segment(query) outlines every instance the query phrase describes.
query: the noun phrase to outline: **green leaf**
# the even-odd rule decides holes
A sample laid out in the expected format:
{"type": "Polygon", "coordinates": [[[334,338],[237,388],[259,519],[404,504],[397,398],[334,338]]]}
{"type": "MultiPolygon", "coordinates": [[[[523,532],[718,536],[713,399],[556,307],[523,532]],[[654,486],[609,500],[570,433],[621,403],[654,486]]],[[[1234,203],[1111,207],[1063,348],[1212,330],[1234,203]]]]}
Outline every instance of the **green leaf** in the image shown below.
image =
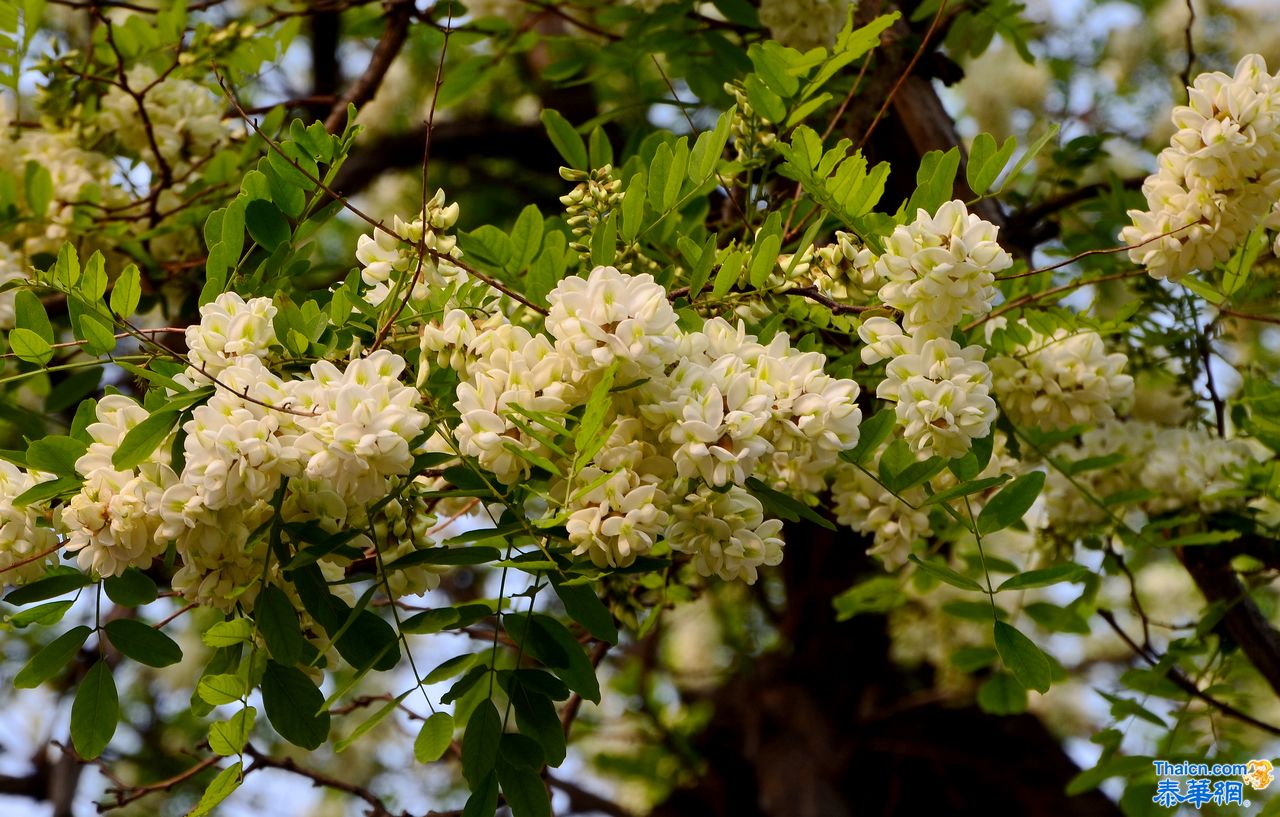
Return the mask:
{"type": "Polygon", "coordinates": [[[922,209],[931,214],[953,198],[954,183],[960,162],[959,148],[952,148],[944,153],[936,150],[928,152],[922,159],[917,174],[917,186],[905,208],[905,213],[908,219],[914,218],[918,209],[922,209]]]}
{"type": "Polygon", "coordinates": [[[59,622],[75,602],[71,600],[44,603],[33,608],[20,611],[8,617],[7,621],[15,627],[22,628],[34,624],[45,626],[50,626],[59,622]]]}
{"type": "Polygon", "coordinates": [[[594,168],[601,168],[606,165],[611,165],[614,159],[612,146],[607,135],[601,126],[596,126],[590,133],[588,141],[590,166],[594,168]]]}
{"type": "Polygon", "coordinates": [[[203,632],[202,639],[207,646],[214,648],[221,648],[247,642],[252,638],[253,628],[250,620],[238,618],[216,623],[203,632]]]}
{"type": "Polygon", "coordinates": [[[239,787],[242,780],[242,769],[241,762],[237,761],[220,772],[210,783],[205,790],[196,806],[185,817],[205,817],[239,787]]]}
{"type": "Polygon", "coordinates": [[[997,715],[1009,715],[1023,713],[1027,707],[1027,694],[1025,688],[1012,676],[1002,672],[994,675],[982,684],[978,691],[977,700],[980,707],[984,712],[997,715]]]}
{"type": "Polygon", "coordinates": [[[964,647],[957,650],[950,657],[950,663],[962,672],[969,673],[991,666],[998,658],[998,654],[994,649],[987,647],[964,647]]]}
{"type": "Polygon", "coordinates": [[[232,703],[240,700],[245,696],[247,689],[244,679],[240,675],[229,673],[202,676],[197,685],[197,694],[202,701],[215,706],[232,703]]]}
{"type": "Polygon", "coordinates": [[[493,771],[497,762],[499,743],[502,733],[502,719],[492,701],[485,698],[473,711],[464,733],[461,756],[463,775],[475,787],[493,771]]]}
{"type": "Polygon", "coordinates": [[[914,554],[909,557],[910,561],[914,562],[920,569],[946,583],[961,589],[982,592],[983,588],[974,580],[955,571],[949,567],[937,562],[923,560],[914,554]]]}
{"type": "Polygon", "coordinates": [[[75,463],[87,450],[87,445],[84,441],[70,437],[50,435],[36,440],[29,445],[26,456],[26,464],[32,470],[44,471],[62,477],[72,477],[76,474],[75,463]]]}
{"type": "MultiPolygon", "coordinates": [[[[230,265],[234,266],[238,262],[243,251],[247,201],[245,197],[238,197],[225,209],[221,225],[221,245],[228,259],[230,265]]],[[[278,154],[271,152],[268,157],[274,157],[278,154]]]]}
{"type": "Polygon", "coordinates": [[[640,171],[632,176],[625,191],[621,205],[621,223],[620,234],[623,241],[629,244],[635,240],[639,233],[643,222],[647,191],[647,179],[644,171],[640,171]]]}
{"type": "MultiPolygon", "coordinates": [[[[507,803],[511,810],[512,817],[552,817],[548,791],[537,770],[526,765],[514,763],[502,762],[497,765],[498,778],[507,803]]],[[[508,734],[508,738],[521,736],[508,734]]]]}
{"type": "Polygon", "coordinates": [[[269,251],[273,251],[282,244],[289,242],[291,235],[291,229],[288,221],[278,207],[270,202],[262,199],[255,199],[248,202],[245,211],[245,221],[249,234],[257,244],[269,251]]]}
{"type": "Polygon", "coordinates": [[[53,358],[53,351],[49,342],[36,333],[28,329],[16,328],[9,333],[9,343],[15,355],[21,360],[42,365],[47,363],[53,358]]]}
{"type": "Polygon", "coordinates": [[[83,483],[82,479],[65,477],[36,484],[13,499],[13,505],[20,508],[45,501],[64,494],[74,493],[79,490],[83,483]]]}
{"type": "Polygon", "coordinates": [[[859,438],[856,447],[841,453],[841,458],[856,465],[865,465],[874,453],[892,435],[896,422],[895,408],[890,407],[881,410],[871,417],[864,420],[859,427],[859,438]]]}
{"type": "Polygon", "coordinates": [[[611,391],[619,364],[615,362],[604,371],[601,378],[593,388],[585,406],[580,424],[574,435],[574,444],[579,454],[580,464],[585,464],[601,447],[607,437],[603,432],[604,421],[611,404],[611,391]]]}
{"type": "Polygon", "coordinates": [[[1059,131],[1059,125],[1054,123],[1042,135],[1029,146],[1010,171],[1000,189],[999,193],[1003,193],[1016,179],[1022,170],[1045,146],[1048,142],[1056,137],[1059,131]]]}
{"type": "Polygon", "coordinates": [[[837,530],[831,521],[817,513],[807,505],[791,496],[773,489],[755,477],[749,477],[745,485],[753,495],[762,502],[768,512],[789,521],[806,520],[829,530],[837,530]]]}
{"type": "Polygon", "coordinates": [[[55,334],[45,309],[38,297],[31,290],[21,289],[15,295],[14,305],[15,317],[15,326],[21,328],[33,331],[51,345],[55,340],[55,334]]]}
{"type": "Polygon", "coordinates": [[[77,571],[55,573],[12,591],[5,596],[4,601],[15,606],[19,606],[38,601],[43,601],[81,588],[91,583],[90,577],[77,571]]]}
{"type": "Polygon", "coordinates": [[[552,143],[571,168],[582,170],[588,170],[588,153],[582,138],[568,121],[558,112],[550,109],[546,109],[541,112],[540,118],[552,143]]]}
{"type": "Polygon", "coordinates": [[[289,742],[301,747],[314,750],[324,743],[328,736],[330,727],[330,714],[323,710],[324,696],[305,673],[295,667],[286,667],[269,660],[263,676],[261,687],[264,707],[267,717],[278,734],[289,742]]]}
{"type": "Polygon", "coordinates": [[[423,683],[429,685],[446,680],[464,672],[472,667],[483,655],[479,653],[465,653],[445,660],[424,676],[423,683]]]}
{"type": "Polygon", "coordinates": [[[104,628],[110,641],[122,654],[139,663],[158,668],[178,663],[182,658],[182,652],[178,644],[166,634],[136,619],[121,618],[109,621],[104,628]]]}
{"type": "Polygon", "coordinates": [[[242,752],[252,732],[256,719],[256,708],[247,706],[225,721],[221,721],[211,724],[208,738],[211,751],[222,756],[237,755],[242,752]]]}
{"type": "Polygon", "coordinates": [[[138,568],[132,566],[119,576],[105,578],[103,583],[106,594],[115,603],[124,607],[138,607],[156,600],[158,596],[158,589],[155,582],[138,568]]]}
{"type": "Polygon", "coordinates": [[[974,194],[980,196],[987,192],[1007,163],[1016,148],[1016,138],[1010,135],[997,150],[995,138],[987,133],[980,133],[974,138],[966,168],[966,179],[970,188],[974,194]]]}
{"type": "Polygon", "coordinates": [[[268,584],[254,605],[255,620],[271,655],[280,665],[289,666],[297,664],[301,658],[305,644],[297,611],[283,590],[273,584],[268,584]]]}
{"type": "Polygon", "coordinates": [[[567,612],[572,619],[585,627],[590,634],[596,638],[611,644],[617,644],[619,634],[613,616],[589,585],[565,585],[563,581],[553,575],[552,583],[567,612]]]}
{"type": "Polygon", "coordinates": [[[171,409],[163,409],[152,414],[129,430],[112,456],[112,465],[118,470],[130,470],[143,462],[163,443],[177,423],[182,412],[171,409]]]}
{"type": "Polygon", "coordinates": [[[921,505],[921,507],[938,504],[985,491],[991,488],[1004,483],[1010,479],[1010,475],[1001,475],[1001,476],[963,482],[947,490],[931,494],[921,505]]]}
{"type": "Polygon", "coordinates": [[[1012,590],[1042,587],[1064,582],[1073,582],[1082,581],[1089,573],[1088,569],[1075,563],[1068,563],[1030,571],[1016,575],[1005,581],[997,588],[997,592],[1008,590],[1012,590]]]}
{"type": "Polygon", "coordinates": [[[994,626],[995,645],[1002,661],[1022,686],[1043,693],[1049,689],[1052,678],[1052,670],[1048,659],[1036,644],[1014,627],[1002,621],[995,621],[994,626]]]}
{"type": "Polygon", "coordinates": [[[715,277],[712,290],[712,297],[717,299],[724,297],[739,280],[746,258],[746,254],[739,250],[735,250],[725,257],[715,277]]]}
{"type": "Polygon", "coordinates": [[[54,184],[50,171],[41,164],[34,161],[27,161],[24,172],[24,191],[28,207],[37,220],[43,220],[54,195],[54,184]]]}
{"type": "Polygon", "coordinates": [[[110,668],[105,661],[99,660],[88,671],[78,687],[72,708],[70,730],[73,744],[80,757],[86,760],[96,759],[102,753],[115,733],[119,716],[118,694],[110,668]]]}
{"type": "Polygon", "coordinates": [[[83,273],[79,283],[80,293],[88,304],[95,305],[99,303],[106,291],[107,285],[107,279],[105,271],[105,259],[100,251],[95,251],[85,263],[83,273]]]}
{"type": "Polygon", "coordinates": [[[977,526],[979,533],[984,535],[1007,528],[1021,520],[1040,494],[1045,481],[1045,472],[1035,471],[1017,478],[1003,488],[986,503],[977,519],[977,526]]]}
{"type": "Polygon", "coordinates": [[[762,288],[767,281],[770,273],[778,261],[778,255],[781,245],[781,237],[775,234],[765,236],[754,248],[748,278],[752,286],[757,289],[762,288]]]}
{"type": "Polygon", "coordinates": [[[548,765],[555,767],[564,761],[567,749],[564,729],[551,699],[520,682],[517,675],[508,687],[520,732],[529,736],[539,743],[548,765]]]}
{"type": "Polygon", "coordinates": [[[863,613],[883,613],[898,607],[907,600],[907,595],[901,591],[899,578],[887,576],[876,576],[857,584],[833,598],[833,605],[837,614],[837,621],[845,621],[863,613]]]}
{"type": "Polygon", "coordinates": [[[501,558],[501,552],[495,547],[478,545],[466,547],[435,547],[418,549],[384,566],[386,571],[408,568],[425,564],[440,565],[474,565],[487,563],[501,558]]]}
{"type": "Polygon", "coordinates": [[[440,711],[434,713],[426,719],[414,743],[414,755],[418,762],[425,764],[439,760],[448,749],[451,743],[455,725],[453,717],[448,713],[440,711]]]}
{"type": "Polygon", "coordinates": [[[14,687],[21,689],[35,688],[59,672],[74,658],[93,631],[89,626],[77,626],[59,636],[32,656],[14,678],[14,687]]]}
{"type": "Polygon", "coordinates": [[[530,204],[522,210],[512,230],[511,241],[513,252],[509,266],[516,272],[522,271],[529,267],[541,248],[544,225],[542,217],[536,205],[530,204]]]}
{"type": "Polygon", "coordinates": [[[466,803],[462,813],[462,817],[494,817],[498,807],[498,782],[496,772],[490,772],[477,784],[473,784],[472,792],[466,803]]]}

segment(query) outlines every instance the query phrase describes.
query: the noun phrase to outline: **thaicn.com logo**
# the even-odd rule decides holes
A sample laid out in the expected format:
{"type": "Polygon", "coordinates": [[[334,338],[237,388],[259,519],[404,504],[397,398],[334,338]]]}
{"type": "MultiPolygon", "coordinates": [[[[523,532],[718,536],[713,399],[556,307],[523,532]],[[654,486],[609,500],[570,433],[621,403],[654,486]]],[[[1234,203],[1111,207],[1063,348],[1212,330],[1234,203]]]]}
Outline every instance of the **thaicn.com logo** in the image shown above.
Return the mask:
{"type": "Polygon", "coordinates": [[[1275,778],[1272,761],[1256,758],[1245,763],[1223,764],[1153,761],[1158,780],[1153,803],[1170,808],[1185,805],[1198,809],[1208,804],[1249,806],[1248,793],[1265,790],[1275,778]]]}

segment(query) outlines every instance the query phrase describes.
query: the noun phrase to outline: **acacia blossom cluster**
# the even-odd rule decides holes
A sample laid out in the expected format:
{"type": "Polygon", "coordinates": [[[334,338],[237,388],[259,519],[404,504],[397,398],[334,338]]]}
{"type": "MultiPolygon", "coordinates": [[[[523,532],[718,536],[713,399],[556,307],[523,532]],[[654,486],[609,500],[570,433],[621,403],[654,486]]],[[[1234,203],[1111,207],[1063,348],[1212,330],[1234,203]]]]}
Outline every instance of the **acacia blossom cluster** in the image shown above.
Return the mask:
{"type": "Polygon", "coordinates": [[[803,51],[818,47],[830,48],[834,43],[851,10],[857,7],[857,0],[761,0],[759,11],[759,20],[769,31],[771,38],[784,45],[803,51]]]}
{"type": "Polygon", "coordinates": [[[264,364],[276,342],[271,322],[276,310],[267,298],[245,300],[229,292],[202,308],[202,322],[188,331],[191,364],[184,377],[195,387],[217,382],[209,401],[192,409],[191,418],[182,424],[183,467],[175,469],[171,461],[172,435],[134,469],[117,470],[111,461],[128,431],[150,415],[142,406],[119,394],[104,398],[97,406],[97,420],[87,428],[93,442],[75,465],[86,485],[61,512],[69,550],[78,553],[81,566],[104,575],[117,575],[129,566],[144,567],[173,543],[182,562],[172,581],[188,598],[225,609],[262,573],[265,539],[251,534],[276,513],[276,494],[283,484],[288,487],[279,509],[288,522],[313,521],[330,532],[377,523],[390,532],[424,529],[410,498],[371,521],[366,509],[411,473],[415,445],[429,423],[418,407],[418,391],[402,382],[405,360],[384,349],[339,367],[327,360],[312,365],[308,377],[283,379],[264,364]]]}
{"type": "Polygon", "coordinates": [[[124,74],[129,90],[114,84],[102,98],[97,126],[100,131],[115,138],[125,150],[136,155],[152,157],[169,165],[171,171],[180,170],[199,157],[210,155],[229,139],[230,131],[222,122],[223,106],[215,95],[199,83],[172,76],[159,77],[148,65],[139,64],[132,67],[124,74]],[[142,97],[141,109],[135,94],[142,97]]]}
{"type": "Polygon", "coordinates": [[[1262,57],[1254,53],[1240,60],[1232,77],[1220,72],[1200,74],[1189,89],[1189,104],[1175,108],[1171,119],[1177,128],[1170,145],[1159,154],[1157,171],[1146,179],[1142,189],[1148,209],[1128,211],[1134,223],[1121,231],[1121,240],[1131,246],[1129,258],[1146,267],[1152,278],[1177,280],[1194,269],[1209,269],[1228,258],[1252,230],[1262,224],[1274,230],[1280,226],[1280,77],[1270,74],[1262,57]]]}
{"type": "Polygon", "coordinates": [[[455,225],[459,212],[457,202],[446,205],[444,190],[439,190],[427,203],[422,216],[407,222],[396,215],[391,233],[376,227],[372,236],[364,235],[358,239],[356,257],[362,266],[361,277],[367,287],[365,298],[375,306],[380,306],[395,294],[397,301],[404,301],[406,294],[412,303],[419,304],[425,301],[431,292],[465,282],[468,277],[462,268],[450,262],[449,258],[460,259],[462,255],[455,237],[446,232],[455,225]],[[419,245],[426,251],[419,254],[419,245]]]}
{"type": "Polygon", "coordinates": [[[781,333],[766,344],[722,319],[709,319],[698,332],[680,329],[665,290],[648,275],[626,275],[611,267],[597,267],[585,278],[568,276],[550,294],[545,336],[505,322],[485,329],[465,328],[465,315],[444,318],[463,349],[439,354],[464,355],[466,376],[457,388],[457,445],[508,485],[524,480],[539,462],[560,475],[549,493],[562,506],[574,551],[601,566],[625,566],[663,542],[691,556],[699,573],[755,581],[758,568],[781,559],[780,521],[767,518],[762,504],[747,488],[748,478],[780,483],[792,492],[820,490],[840,451],[856,445],[861,416],[856,406],[857,384],[826,375],[823,354],[795,350],[781,333]],[[602,411],[601,440],[581,458],[546,435],[548,421],[579,410],[602,411]],[[613,385],[608,401],[590,403],[601,383],[613,385]]]}
{"type": "Polygon", "coordinates": [[[920,209],[914,222],[897,227],[886,241],[886,251],[875,259],[874,270],[882,282],[878,294],[881,301],[902,313],[901,323],[881,316],[866,320],[857,331],[866,345],[860,355],[867,365],[888,359],[886,376],[877,389],[877,397],[895,402],[898,421],[908,442],[920,456],[958,457],[966,453],[972,441],[988,435],[997,410],[990,395],[991,372],[983,361],[984,349],[978,346],[962,347],[951,339],[952,331],[965,316],[985,316],[995,297],[995,273],[1010,267],[1013,259],[996,242],[997,227],[968,212],[960,200],[943,204],[933,216],[920,209]]]}
{"type": "Polygon", "coordinates": [[[1240,476],[1247,464],[1259,456],[1251,444],[1243,439],[1223,439],[1206,429],[1165,427],[1146,421],[1116,421],[1106,423],[1082,434],[1078,442],[1060,445],[1050,454],[1057,462],[1070,463],[1097,459],[1100,465],[1065,477],[1056,467],[1049,470],[1043,495],[1045,527],[1052,533],[1070,537],[1122,517],[1129,524],[1138,518],[1184,510],[1206,514],[1244,505],[1240,476]],[[1124,496],[1130,499],[1118,502],[1114,498],[1124,496]]]}
{"type": "MultiPolygon", "coordinates": [[[[1107,353],[1102,337],[1094,331],[1072,331],[1061,326],[1048,336],[1035,331],[1023,320],[1016,325],[1019,333],[1026,333],[1029,339],[1020,338],[1009,354],[995,355],[990,363],[994,390],[1005,413],[1014,424],[1043,429],[1064,429],[1076,425],[1101,423],[1115,418],[1113,406],[1131,398],[1134,390],[1133,378],[1123,372],[1128,357],[1121,353],[1107,353]]],[[[1006,325],[1002,318],[987,323],[988,338],[1006,325]]]]}
{"type": "MultiPolygon", "coordinates": [[[[887,570],[894,570],[905,564],[915,542],[934,533],[934,526],[927,507],[922,507],[928,496],[923,486],[916,486],[898,494],[891,491],[864,470],[843,462],[835,470],[831,488],[837,522],[872,537],[874,545],[868,552],[881,559],[887,570]]],[[[997,430],[994,434],[992,453],[985,467],[973,479],[985,479],[1018,472],[1020,465],[1008,452],[1004,435],[997,430]]],[[[967,507],[963,498],[951,501],[950,505],[962,520],[967,518],[969,511],[978,514],[994,489],[969,495],[967,507]]],[[[954,488],[959,482],[950,470],[943,470],[928,482],[934,493],[954,488]]]]}
{"type": "Polygon", "coordinates": [[[14,500],[29,489],[44,481],[38,473],[28,472],[6,461],[0,461],[0,568],[9,582],[18,583],[34,580],[44,575],[47,568],[57,561],[56,549],[59,539],[44,516],[33,504],[22,507],[14,506],[14,500]]]}

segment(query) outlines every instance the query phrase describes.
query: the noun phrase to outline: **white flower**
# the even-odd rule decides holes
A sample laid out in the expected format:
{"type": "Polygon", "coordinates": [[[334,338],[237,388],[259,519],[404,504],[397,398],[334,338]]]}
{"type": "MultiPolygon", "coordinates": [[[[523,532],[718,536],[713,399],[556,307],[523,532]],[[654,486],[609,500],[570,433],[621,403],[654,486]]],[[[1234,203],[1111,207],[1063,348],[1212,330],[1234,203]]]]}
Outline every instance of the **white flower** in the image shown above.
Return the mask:
{"type": "Polygon", "coordinates": [[[57,561],[57,554],[49,552],[55,549],[58,539],[46,520],[32,505],[22,508],[13,505],[14,499],[40,482],[34,474],[20,469],[11,463],[0,461],[0,568],[7,583],[20,583],[36,579],[43,575],[47,567],[57,561]],[[41,553],[47,554],[37,559],[41,553]]]}
{"type": "Polygon", "coordinates": [[[1253,53],[1239,61],[1233,77],[1219,72],[1200,74],[1189,89],[1189,104],[1175,108],[1171,117],[1177,129],[1168,148],[1160,153],[1157,172],[1148,177],[1142,186],[1148,209],[1128,212],[1134,223],[1121,231],[1121,240],[1130,245],[1129,258],[1146,267],[1153,278],[1177,280],[1193,269],[1208,269],[1227,259],[1257,226],[1280,227],[1280,211],[1276,207],[1280,192],[1280,77],[1269,74],[1263,58],[1253,53]]]}
{"type": "MultiPolygon", "coordinates": [[[[1012,355],[996,355],[990,364],[993,388],[1003,410],[1015,424],[1042,429],[1063,429],[1080,424],[1093,424],[1110,420],[1115,416],[1113,406],[1129,399],[1133,393],[1133,378],[1123,373],[1128,358],[1122,353],[1107,354],[1102,338],[1095,332],[1058,329],[1049,337],[1032,330],[1022,321],[1021,329],[1030,333],[1030,341],[1016,344],[1012,355]]],[[[997,329],[997,322],[988,323],[988,337],[997,329]]]]}
{"type": "Polygon", "coordinates": [[[666,523],[669,514],[661,507],[667,504],[667,498],[652,481],[647,481],[634,471],[621,469],[599,483],[606,472],[594,467],[587,467],[577,477],[581,483],[588,486],[598,482],[593,489],[571,499],[571,511],[566,527],[575,555],[587,555],[597,566],[620,567],[631,564],[637,556],[647,554],[652,548],[655,538],[666,523]]]}
{"type": "Polygon", "coordinates": [[[465,271],[448,259],[461,259],[462,251],[456,246],[457,238],[446,233],[456,222],[460,210],[456,203],[446,205],[444,191],[439,189],[427,204],[422,216],[408,223],[397,216],[393,219],[393,235],[376,227],[373,236],[363,235],[358,239],[356,257],[362,265],[362,281],[370,287],[365,293],[366,300],[374,306],[380,306],[394,294],[399,302],[408,295],[411,302],[418,304],[424,303],[431,293],[470,280],[465,271]],[[417,250],[419,242],[426,251],[420,256],[417,250]]]}
{"type": "Polygon", "coordinates": [[[769,31],[771,37],[784,45],[803,51],[818,47],[831,47],[845,22],[849,10],[857,6],[856,0],[761,0],[759,11],[759,20],[769,31]]]}
{"type": "Polygon", "coordinates": [[[881,559],[887,570],[894,570],[905,564],[915,541],[930,534],[931,530],[928,513],[918,507],[925,498],[923,489],[916,487],[907,491],[903,498],[917,507],[912,507],[857,467],[843,463],[837,468],[832,486],[832,494],[837,521],[862,533],[874,535],[874,546],[867,552],[881,559]]]}
{"type": "Polygon", "coordinates": [[[226,292],[200,308],[201,320],[199,324],[187,327],[185,334],[191,365],[186,374],[195,383],[206,384],[207,380],[200,377],[201,370],[216,378],[236,357],[253,356],[265,360],[276,340],[272,321],[277,311],[269,298],[256,298],[246,301],[234,292],[226,292]]]}
{"type": "Polygon", "coordinates": [[[574,276],[564,278],[547,297],[550,308],[546,320],[547,331],[554,337],[557,351],[579,372],[606,368],[616,359],[620,364],[620,374],[629,379],[649,376],[675,359],[677,330],[675,313],[669,304],[666,291],[648,274],[630,276],[612,267],[595,267],[586,279],[574,276]]]}
{"type": "Polygon", "coordinates": [[[948,458],[961,456],[968,451],[972,440],[986,437],[996,416],[996,405],[989,395],[991,372],[982,360],[983,348],[976,346],[963,348],[947,338],[913,339],[913,350],[893,359],[886,368],[886,376],[877,389],[877,396],[883,399],[896,401],[896,415],[905,437],[915,451],[924,456],[936,454],[948,458]]]}
{"type": "Polygon", "coordinates": [[[903,311],[903,328],[912,335],[924,330],[944,335],[966,315],[980,317],[988,312],[995,297],[995,273],[1011,267],[1013,258],[997,244],[997,227],[968,212],[963,202],[952,201],[945,204],[932,216],[922,209],[911,224],[897,227],[887,240],[885,252],[876,261],[875,270],[886,282],[879,291],[880,299],[886,304],[903,311]]]}
{"type": "Polygon", "coordinates": [[[130,91],[142,95],[146,116],[144,120],[136,99],[121,88],[112,86],[102,98],[98,126],[103,133],[113,135],[127,150],[140,155],[153,155],[152,138],[160,154],[171,167],[180,161],[193,160],[213,153],[217,147],[229,139],[230,131],[222,122],[223,106],[219,98],[205,87],[192,81],[169,76],[158,80],[155,72],[145,64],[131,66],[126,75],[130,91]]]}
{"type": "Polygon", "coordinates": [[[781,562],[783,543],[781,536],[782,521],[775,519],[764,519],[762,503],[743,489],[734,486],[722,493],[703,487],[674,507],[671,521],[666,530],[667,539],[673,549],[693,556],[693,565],[701,576],[716,575],[725,580],[741,579],[751,585],[757,580],[759,567],[776,565],[781,562]]]}

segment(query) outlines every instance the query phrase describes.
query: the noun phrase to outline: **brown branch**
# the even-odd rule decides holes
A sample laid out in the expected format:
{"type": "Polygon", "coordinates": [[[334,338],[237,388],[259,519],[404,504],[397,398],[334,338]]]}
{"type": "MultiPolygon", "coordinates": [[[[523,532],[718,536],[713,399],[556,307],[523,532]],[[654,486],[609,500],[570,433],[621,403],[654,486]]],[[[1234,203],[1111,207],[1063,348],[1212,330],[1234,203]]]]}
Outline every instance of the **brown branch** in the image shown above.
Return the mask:
{"type": "Polygon", "coordinates": [[[587,813],[592,813],[596,812],[614,817],[635,817],[632,813],[615,802],[595,794],[582,788],[576,784],[547,774],[546,779],[550,786],[562,792],[567,795],[569,802],[568,814],[587,813]]]}
{"type": "Polygon", "coordinates": [[[856,150],[860,150],[866,145],[877,125],[889,108],[902,85],[912,73],[918,61],[925,51],[930,40],[942,18],[947,5],[947,0],[942,0],[930,25],[926,31],[920,44],[905,68],[889,92],[883,103],[856,146],[856,150]]]}
{"type": "Polygon", "coordinates": [[[349,783],[319,771],[300,765],[291,758],[276,759],[262,752],[251,744],[246,744],[244,753],[252,758],[253,762],[245,771],[245,775],[262,768],[274,768],[289,772],[310,779],[314,787],[322,787],[344,792],[360,799],[369,805],[368,817],[412,817],[408,812],[392,813],[383,800],[364,787],[349,783]]]}
{"type": "Polygon", "coordinates": [[[348,106],[353,105],[359,108],[374,97],[387,72],[402,48],[406,39],[414,8],[413,0],[394,0],[388,11],[386,28],[374,51],[366,70],[341,99],[333,106],[325,123],[326,130],[335,134],[341,131],[346,121],[348,106]]]}
{"type": "MultiPolygon", "coordinates": [[[[1175,667],[1170,667],[1165,677],[1185,692],[1217,709],[1225,715],[1236,719],[1274,735],[1280,735],[1280,728],[1259,720],[1212,696],[1199,689],[1195,682],[1183,674],[1175,667]]],[[[1153,667],[1159,663],[1159,657],[1152,651],[1137,644],[1123,629],[1109,610],[1099,609],[1098,614],[1126,644],[1136,654],[1153,667]]]]}
{"type": "Polygon", "coordinates": [[[1276,694],[1280,696],[1280,634],[1272,627],[1232,568],[1230,562],[1231,550],[1216,547],[1189,547],[1178,549],[1178,556],[1191,575],[1200,591],[1210,603],[1219,603],[1226,606],[1220,625],[1229,637],[1236,642],[1255,668],[1270,685],[1276,694]]]}
{"type": "Polygon", "coordinates": [[[222,758],[215,754],[198,762],[189,768],[169,778],[154,783],[129,787],[125,789],[116,788],[108,789],[107,793],[115,798],[112,802],[97,803],[97,811],[101,813],[119,808],[155,792],[168,790],[188,780],[217,763],[222,758]]]}
{"type": "Polygon", "coordinates": [[[1280,325],[1280,317],[1265,316],[1240,312],[1223,307],[1218,307],[1219,314],[1246,320],[1271,324],[1280,325]]]}

